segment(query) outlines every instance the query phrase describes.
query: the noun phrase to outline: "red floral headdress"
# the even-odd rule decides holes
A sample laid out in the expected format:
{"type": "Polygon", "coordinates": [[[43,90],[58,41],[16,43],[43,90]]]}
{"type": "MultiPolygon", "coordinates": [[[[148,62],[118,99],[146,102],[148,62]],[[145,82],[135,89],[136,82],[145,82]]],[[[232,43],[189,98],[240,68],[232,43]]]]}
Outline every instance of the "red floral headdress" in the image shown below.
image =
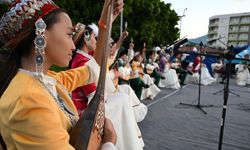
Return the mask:
{"type": "Polygon", "coordinates": [[[10,5],[10,9],[3,15],[0,21],[0,43],[3,43],[7,42],[17,35],[25,26],[29,24],[31,20],[34,22],[39,18],[44,16],[53,10],[59,8],[52,0],[16,0],[15,2],[10,5]]]}

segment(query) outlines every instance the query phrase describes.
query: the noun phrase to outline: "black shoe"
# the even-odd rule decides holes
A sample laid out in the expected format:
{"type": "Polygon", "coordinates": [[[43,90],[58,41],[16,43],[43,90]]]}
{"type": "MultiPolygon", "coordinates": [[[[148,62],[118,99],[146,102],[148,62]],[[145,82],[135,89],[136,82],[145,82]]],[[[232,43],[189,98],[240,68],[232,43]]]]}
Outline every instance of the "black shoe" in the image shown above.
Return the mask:
{"type": "Polygon", "coordinates": [[[193,73],[191,71],[187,71],[188,74],[192,75],[193,73]]]}
{"type": "Polygon", "coordinates": [[[144,88],[148,88],[151,87],[147,84],[144,84],[143,86],[144,88]]]}
{"type": "Polygon", "coordinates": [[[187,84],[184,83],[180,83],[181,86],[185,86],[187,84]]]}
{"type": "Polygon", "coordinates": [[[142,81],[142,87],[146,88],[150,88],[148,87],[150,86],[142,81]]]}
{"type": "Polygon", "coordinates": [[[165,77],[161,76],[161,79],[165,79],[165,77]]]}
{"type": "Polygon", "coordinates": [[[219,83],[221,84],[225,84],[224,81],[220,81],[219,83]]]}

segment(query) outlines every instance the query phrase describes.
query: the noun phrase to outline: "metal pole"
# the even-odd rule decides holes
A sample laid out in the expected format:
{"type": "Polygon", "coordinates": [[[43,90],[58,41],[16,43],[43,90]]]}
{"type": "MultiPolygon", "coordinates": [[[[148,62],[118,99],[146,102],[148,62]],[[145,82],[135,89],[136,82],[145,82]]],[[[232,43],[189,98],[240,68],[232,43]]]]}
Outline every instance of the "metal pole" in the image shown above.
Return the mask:
{"type": "Polygon", "coordinates": [[[122,36],[123,28],[123,11],[121,12],[120,21],[120,36],[122,36]]]}
{"type": "Polygon", "coordinates": [[[183,11],[182,17],[181,15],[180,18],[180,35],[179,40],[181,36],[182,24],[182,18],[185,17],[185,12],[187,9],[186,7],[183,11]]]}
{"type": "Polygon", "coordinates": [[[234,49],[233,46],[231,46],[227,55],[227,59],[229,63],[230,64],[226,65],[226,84],[224,86],[224,95],[223,99],[224,98],[222,114],[221,123],[219,139],[218,150],[222,150],[222,146],[224,130],[226,115],[227,105],[229,93],[229,79],[231,74],[231,70],[232,60],[234,56],[233,53],[232,55],[234,49]]]}

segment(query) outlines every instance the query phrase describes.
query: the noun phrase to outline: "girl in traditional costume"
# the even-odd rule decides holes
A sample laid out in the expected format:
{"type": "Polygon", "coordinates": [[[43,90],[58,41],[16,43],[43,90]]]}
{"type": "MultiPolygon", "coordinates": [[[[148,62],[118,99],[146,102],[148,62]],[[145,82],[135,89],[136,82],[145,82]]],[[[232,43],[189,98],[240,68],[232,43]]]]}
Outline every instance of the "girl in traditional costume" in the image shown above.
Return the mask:
{"type": "MultiPolygon", "coordinates": [[[[114,125],[115,130],[117,134],[117,141],[116,148],[121,150],[125,149],[136,150],[142,149],[144,145],[141,134],[140,130],[137,124],[137,120],[143,120],[146,115],[147,111],[147,107],[143,105],[140,101],[134,103],[134,102],[131,96],[123,92],[119,92],[114,85],[110,73],[108,72],[106,77],[105,92],[107,96],[105,109],[106,111],[106,116],[111,120],[114,125]],[[139,107],[134,109],[130,106],[139,107]]],[[[94,31],[94,28],[90,26],[85,26],[78,22],[77,27],[78,31],[76,33],[73,38],[77,49],[74,58],[72,59],[71,68],[76,68],[84,66],[89,61],[94,58],[91,54],[96,53],[92,50],[96,50],[96,39],[98,35],[98,31],[94,31]]],[[[80,115],[86,108],[88,103],[92,100],[93,96],[96,91],[96,81],[87,85],[78,88],[72,92],[73,100],[80,115]]],[[[113,62],[109,60],[110,64],[113,62]]],[[[118,89],[125,89],[120,87],[118,89]]]]}
{"type": "MultiPolygon", "coordinates": [[[[69,93],[78,87],[97,81],[99,71],[91,67],[97,68],[101,60],[100,52],[104,42],[103,38],[97,41],[97,47],[99,52],[93,57],[97,60],[91,59],[86,66],[58,73],[48,70],[53,64],[64,67],[67,66],[72,57],[72,52],[76,49],[72,39],[73,31],[71,20],[65,11],[57,7],[52,0],[47,0],[38,1],[34,0],[18,0],[12,4],[10,10],[3,15],[0,22],[0,42],[5,44],[4,47],[10,49],[10,54],[6,59],[0,71],[0,112],[1,116],[0,123],[0,130],[2,138],[9,150],[21,149],[30,150],[53,150],[57,149],[69,150],[74,149],[69,143],[69,132],[76,123],[79,117],[71,99],[69,93]]],[[[104,138],[102,149],[115,149],[114,145],[116,142],[116,134],[109,119],[105,119],[104,138]]],[[[110,0],[106,0],[100,20],[102,21],[102,28],[107,16],[107,6],[110,0]]],[[[121,0],[116,2],[114,14],[114,19],[120,12],[124,2],[121,0]]],[[[105,35],[105,29],[102,29],[99,34],[105,35]]]]}

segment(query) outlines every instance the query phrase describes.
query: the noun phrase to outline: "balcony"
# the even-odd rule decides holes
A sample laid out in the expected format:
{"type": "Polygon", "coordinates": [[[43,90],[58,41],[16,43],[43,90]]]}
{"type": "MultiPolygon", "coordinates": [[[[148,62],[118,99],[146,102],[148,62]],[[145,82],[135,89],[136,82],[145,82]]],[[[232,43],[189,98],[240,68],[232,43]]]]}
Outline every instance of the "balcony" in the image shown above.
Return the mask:
{"type": "Polygon", "coordinates": [[[230,45],[237,46],[237,42],[233,41],[228,41],[228,45],[230,45]]]}
{"type": "Polygon", "coordinates": [[[238,39],[239,41],[243,41],[248,40],[248,37],[239,37],[238,39]]]}
{"type": "Polygon", "coordinates": [[[235,21],[237,20],[232,20],[232,22],[231,20],[229,24],[232,25],[238,25],[239,24],[239,20],[235,21]]]}
{"type": "Polygon", "coordinates": [[[243,46],[248,44],[246,40],[245,42],[240,42],[239,41],[238,46],[243,46]]]}
{"type": "Polygon", "coordinates": [[[250,32],[249,27],[250,26],[247,26],[243,25],[245,26],[240,26],[239,31],[239,32],[243,33],[247,33],[250,32]]]}
{"type": "Polygon", "coordinates": [[[240,21],[240,24],[250,24],[250,17],[242,17],[240,21]]]}
{"type": "Polygon", "coordinates": [[[249,31],[249,29],[245,30],[247,29],[240,29],[239,32],[242,33],[248,33],[249,31]]]}
{"type": "Polygon", "coordinates": [[[217,22],[212,22],[214,23],[209,23],[209,27],[216,27],[220,24],[217,22]]]}
{"type": "Polygon", "coordinates": [[[229,33],[238,33],[240,31],[238,30],[230,30],[229,33]]]}
{"type": "Polygon", "coordinates": [[[213,35],[218,33],[218,30],[209,30],[208,33],[208,34],[212,35],[211,34],[213,35]]]}
{"type": "Polygon", "coordinates": [[[239,23],[241,24],[239,25],[250,25],[250,21],[243,21],[239,23]]]}
{"type": "Polygon", "coordinates": [[[232,41],[236,41],[237,40],[237,36],[232,36],[230,37],[229,35],[228,40],[232,41]]]}

